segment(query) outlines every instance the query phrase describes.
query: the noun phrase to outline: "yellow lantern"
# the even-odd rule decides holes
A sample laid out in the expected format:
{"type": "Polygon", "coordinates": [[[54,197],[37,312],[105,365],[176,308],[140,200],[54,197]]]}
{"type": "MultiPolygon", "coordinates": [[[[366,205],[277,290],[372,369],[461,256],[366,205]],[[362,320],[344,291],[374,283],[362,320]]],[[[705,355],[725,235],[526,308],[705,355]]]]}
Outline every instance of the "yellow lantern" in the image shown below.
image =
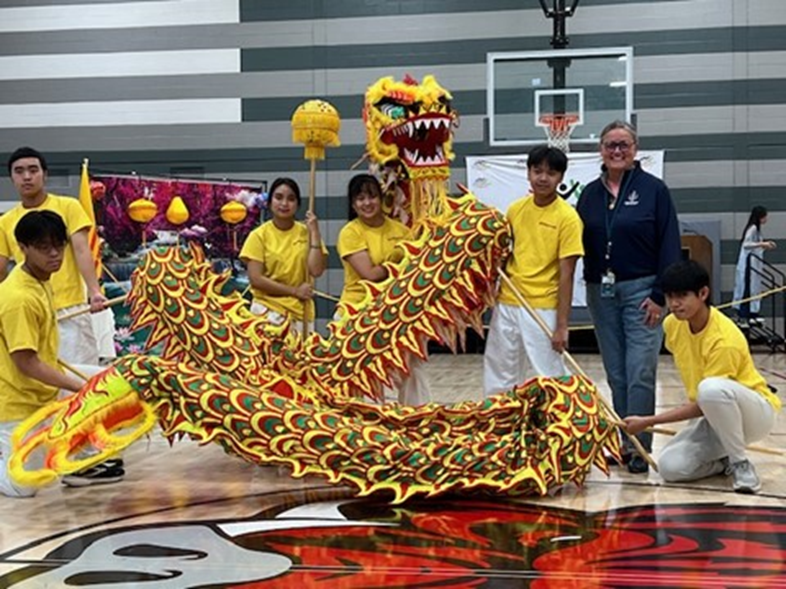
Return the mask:
{"type": "Polygon", "coordinates": [[[228,224],[235,225],[244,221],[247,216],[247,209],[245,205],[236,201],[229,201],[221,207],[220,212],[221,219],[228,224]]]}
{"type": "Polygon", "coordinates": [[[146,227],[144,226],[154,218],[158,212],[158,208],[154,201],[144,198],[140,198],[135,200],[128,206],[127,213],[132,220],[143,225],[142,230],[142,248],[146,247],[146,227]]]}
{"type": "Polygon", "coordinates": [[[157,205],[151,200],[144,198],[139,198],[130,203],[127,209],[127,213],[132,220],[139,223],[147,223],[154,218],[158,211],[157,205]]]}
{"type": "Polygon", "coordinates": [[[325,158],[325,146],[340,146],[339,136],[340,124],[339,112],[330,104],[324,100],[313,99],[305,102],[296,109],[291,120],[293,142],[305,144],[305,160],[321,160],[325,158]]]}
{"type": "Polygon", "coordinates": [[[232,233],[232,238],[233,250],[237,252],[237,230],[233,227],[247,218],[247,207],[242,203],[235,201],[229,201],[221,207],[220,212],[221,219],[228,224],[233,226],[232,233]]]}
{"type": "Polygon", "coordinates": [[[183,200],[180,196],[175,196],[170,203],[166,212],[166,218],[172,225],[181,225],[188,221],[189,217],[189,212],[183,200]]]}

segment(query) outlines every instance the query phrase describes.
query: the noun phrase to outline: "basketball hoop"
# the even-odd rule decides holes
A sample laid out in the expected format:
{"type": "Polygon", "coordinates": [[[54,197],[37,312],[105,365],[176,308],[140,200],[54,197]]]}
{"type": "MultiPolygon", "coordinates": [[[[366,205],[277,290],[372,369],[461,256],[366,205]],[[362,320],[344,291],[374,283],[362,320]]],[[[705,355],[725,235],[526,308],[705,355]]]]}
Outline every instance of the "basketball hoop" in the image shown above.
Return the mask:
{"type": "Polygon", "coordinates": [[[541,115],[538,120],[540,126],[544,127],[547,137],[549,146],[557,148],[568,154],[570,150],[570,136],[574,129],[580,122],[580,115],[573,113],[567,113],[561,114],[551,113],[541,115]]]}

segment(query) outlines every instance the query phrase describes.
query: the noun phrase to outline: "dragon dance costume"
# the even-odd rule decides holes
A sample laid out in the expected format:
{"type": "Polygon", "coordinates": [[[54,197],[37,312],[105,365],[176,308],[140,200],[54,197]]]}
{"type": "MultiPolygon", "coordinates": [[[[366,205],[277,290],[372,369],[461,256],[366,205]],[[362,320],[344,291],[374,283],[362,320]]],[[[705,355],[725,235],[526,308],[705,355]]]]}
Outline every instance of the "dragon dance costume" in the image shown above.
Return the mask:
{"type": "Polygon", "coordinates": [[[608,473],[604,450],[619,458],[618,432],[598,401],[595,386],[583,378],[535,379],[488,399],[442,406],[435,403],[414,407],[378,403],[382,389],[407,376],[413,357],[424,358],[429,340],[455,348],[469,326],[481,332],[481,315],[493,302],[497,273],[510,245],[509,227],[500,212],[479,202],[471,193],[452,198],[446,189],[452,152],[452,132],[457,120],[450,94],[429,75],[420,83],[383,78],[368,89],[364,109],[368,152],[379,174],[395,179],[399,190],[392,208],[413,227],[413,239],[404,242],[401,262],[387,264],[389,278],[377,283],[366,282],[363,301],[342,306],[341,319],[330,324],[328,338],[314,332],[303,339],[287,322],[277,327],[251,314],[240,295],[221,295],[229,274],[216,275],[197,247],[150,251],[133,275],[130,299],[135,328],[150,327],[149,347],[164,343],[161,355],[127,355],[89,381],[80,392],[35,414],[18,428],[9,471],[25,485],[41,485],[111,457],[157,425],[171,441],[186,436],[201,443],[218,442],[227,452],[261,465],[289,465],[293,476],[320,475],[332,483],[351,485],[360,496],[384,490],[395,503],[412,497],[480,491],[510,495],[541,494],[566,483],[582,483],[593,464],[608,473]],[[31,456],[45,454],[43,468],[31,469],[31,456]],[[86,459],[75,458],[87,446],[98,453],[86,459]]]}

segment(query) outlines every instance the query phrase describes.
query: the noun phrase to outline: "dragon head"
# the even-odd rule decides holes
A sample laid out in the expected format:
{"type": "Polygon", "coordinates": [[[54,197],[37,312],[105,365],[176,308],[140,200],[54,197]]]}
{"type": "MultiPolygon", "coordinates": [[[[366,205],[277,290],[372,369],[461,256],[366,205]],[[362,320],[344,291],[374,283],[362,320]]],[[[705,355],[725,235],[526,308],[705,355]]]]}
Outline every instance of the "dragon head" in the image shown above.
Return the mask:
{"type": "Polygon", "coordinates": [[[407,75],[403,81],[396,81],[391,77],[382,78],[369,87],[366,93],[363,115],[367,134],[367,148],[373,161],[379,164],[390,165],[400,161],[411,179],[436,176],[445,179],[449,176],[449,162],[453,159],[452,136],[458,117],[451,105],[451,95],[430,75],[426,75],[421,84],[407,75]]]}
{"type": "Polygon", "coordinates": [[[444,200],[434,193],[444,193],[443,186],[449,177],[449,162],[455,157],[452,149],[453,131],[457,124],[458,115],[451,105],[451,95],[430,75],[426,75],[421,84],[407,75],[403,81],[396,81],[391,77],[382,78],[369,87],[366,93],[363,114],[366,130],[368,155],[380,175],[387,178],[383,183],[388,189],[394,184],[401,192],[393,208],[393,214],[417,225],[429,218],[437,218],[444,209],[444,200]],[[396,214],[397,208],[405,211],[400,215],[396,214]]]}

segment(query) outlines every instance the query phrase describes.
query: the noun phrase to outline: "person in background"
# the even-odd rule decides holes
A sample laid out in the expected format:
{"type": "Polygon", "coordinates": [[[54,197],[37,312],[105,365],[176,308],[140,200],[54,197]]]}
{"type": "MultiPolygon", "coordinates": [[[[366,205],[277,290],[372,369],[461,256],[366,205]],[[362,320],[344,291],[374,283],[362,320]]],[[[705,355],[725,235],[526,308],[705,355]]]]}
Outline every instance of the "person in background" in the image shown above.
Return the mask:
{"type": "Polygon", "coordinates": [[[293,329],[300,331],[305,318],[311,332],[314,328],[315,310],[312,279],[322,275],[326,267],[328,252],[322,240],[317,217],[310,210],[305,213],[305,224],[294,219],[301,202],[299,185],[291,178],[276,178],[271,186],[269,205],[272,218],[250,233],[241,249],[240,258],[246,263],[253,297],[251,312],[260,315],[265,315],[273,324],[280,325],[286,316],[291,317],[293,329]]]}
{"type": "MultiPolygon", "coordinates": [[[[77,199],[48,193],[46,187],[48,166],[43,154],[29,147],[23,147],[16,150],[8,160],[8,171],[21,200],[19,204],[0,217],[0,281],[7,277],[10,261],[20,265],[24,260],[23,253],[14,235],[16,225],[22,217],[31,211],[49,210],[58,214],[66,224],[69,239],[61,268],[51,276],[55,307],[59,316],[68,315],[89,305],[91,312],[95,313],[103,310],[107,299],[101,291],[88,241],[88,232],[92,224],[77,199]]],[[[70,363],[95,366],[99,364],[99,352],[91,318],[87,313],[59,321],[58,326],[60,337],[59,359],[70,363]]]]}
{"type": "MultiPolygon", "coordinates": [[[[0,383],[2,390],[0,397],[0,494],[12,497],[28,497],[35,494],[35,489],[17,485],[10,479],[7,468],[11,453],[11,437],[14,430],[21,422],[46,405],[57,400],[59,391],[74,392],[79,391],[83,383],[60,369],[58,362],[59,339],[55,305],[55,295],[49,280],[62,266],[68,246],[67,226],[57,213],[47,210],[36,210],[23,215],[15,225],[14,238],[22,253],[22,261],[13,268],[6,279],[0,285],[0,383]]],[[[99,483],[118,482],[126,474],[117,460],[107,462],[63,478],[68,486],[84,486],[99,483]]]]}
{"type": "Polygon", "coordinates": [[[566,155],[556,147],[540,146],[529,152],[527,164],[531,194],[512,203],[507,212],[513,239],[513,251],[506,264],[505,271],[516,289],[541,317],[554,334],[550,339],[521,304],[509,285],[502,282],[488,333],[484,358],[484,391],[487,396],[507,391],[525,381],[527,359],[535,375],[554,377],[568,374],[561,355],[568,343],[568,323],[571,309],[574,273],[577,260],[583,254],[582,223],[576,211],[556,192],[569,165],[566,155]]]}
{"type": "MultiPolygon", "coordinates": [[[[643,170],[637,160],[638,136],[634,127],[624,121],[614,121],[601,130],[600,151],[603,163],[601,176],[587,185],[580,195],[577,210],[584,224],[583,239],[585,252],[584,273],[587,289],[587,301],[616,412],[623,418],[629,415],[648,415],[654,413],[657,363],[663,337],[661,321],[664,313],[664,297],[660,282],[666,268],[681,258],[680,232],[675,209],[670,193],[664,182],[643,170]]],[[[649,464],[627,444],[623,447],[623,457],[631,473],[647,473],[649,464]]],[[[645,450],[651,451],[652,435],[643,431],[638,437],[645,450]]]]}
{"type": "MultiPolygon", "coordinates": [[[[383,263],[387,261],[399,261],[403,252],[396,245],[410,236],[409,228],[384,214],[382,206],[382,191],[378,180],[370,174],[359,174],[351,179],[348,186],[349,210],[349,222],[340,230],[337,246],[344,270],[344,286],[339,302],[355,304],[361,303],[366,295],[362,281],[380,282],[388,278],[388,272],[383,263]]],[[[424,361],[411,354],[410,359],[410,374],[399,384],[398,399],[400,403],[408,405],[419,405],[429,402],[431,397],[424,361]]]]}
{"type": "MultiPolygon", "coordinates": [[[[743,230],[736,269],[733,299],[737,301],[760,294],[762,290],[761,279],[762,258],[765,251],[776,248],[775,242],[764,240],[761,229],[767,221],[767,209],[762,206],[754,206],[743,230]]],[[[761,303],[761,299],[756,299],[747,303],[740,304],[735,302],[734,307],[741,319],[755,322],[759,321],[759,314],[761,303]]]]}
{"type": "Polygon", "coordinates": [[[624,420],[627,431],[634,435],[652,426],[690,420],[690,424],[665,446],[658,459],[659,473],[667,482],[686,482],[720,474],[731,475],[735,492],[751,494],[760,491],[761,483],[754,466],[747,457],[744,445],[764,438],[773,428],[781,403],[754,365],[745,337],[733,321],[710,305],[709,274],[697,261],[680,261],[669,267],[662,277],[662,287],[671,313],[664,321],[666,347],[673,355],[688,396],[688,403],[656,415],[629,415],[624,420]]]}

